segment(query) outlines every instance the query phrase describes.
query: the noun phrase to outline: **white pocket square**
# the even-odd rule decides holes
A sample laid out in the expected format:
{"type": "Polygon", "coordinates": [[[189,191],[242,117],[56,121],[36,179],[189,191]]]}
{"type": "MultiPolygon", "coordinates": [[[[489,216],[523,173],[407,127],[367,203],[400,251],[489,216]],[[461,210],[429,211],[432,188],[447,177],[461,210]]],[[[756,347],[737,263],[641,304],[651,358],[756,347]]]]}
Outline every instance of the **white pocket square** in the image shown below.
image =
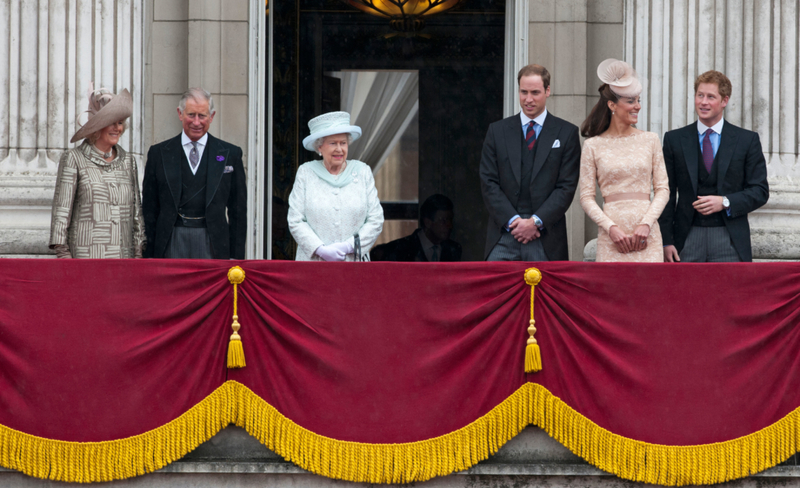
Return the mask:
{"type": "Polygon", "coordinates": [[[232,173],[234,170],[233,166],[225,166],[224,169],[223,174],[232,173]]]}
{"type": "Polygon", "coordinates": [[[552,147],[553,148],[557,148],[561,147],[560,140],[556,139],[553,144],[552,147]]]}

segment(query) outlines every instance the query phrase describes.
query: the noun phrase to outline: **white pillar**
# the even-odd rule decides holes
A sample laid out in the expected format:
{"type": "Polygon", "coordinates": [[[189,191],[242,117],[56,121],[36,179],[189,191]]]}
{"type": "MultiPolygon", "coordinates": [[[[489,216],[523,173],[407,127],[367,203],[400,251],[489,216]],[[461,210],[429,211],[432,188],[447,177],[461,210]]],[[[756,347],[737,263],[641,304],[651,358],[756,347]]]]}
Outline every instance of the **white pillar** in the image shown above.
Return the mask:
{"type": "Polygon", "coordinates": [[[58,160],[65,149],[74,147],[68,140],[76,130],[75,119],[87,106],[87,89],[90,81],[95,81],[95,88],[106,87],[116,92],[128,87],[134,98],[134,115],[129,122],[129,129],[120,144],[141,162],[142,148],[142,60],[143,0],[6,0],[0,2],[0,254],[31,255],[47,253],[50,219],[50,207],[58,160]]]}

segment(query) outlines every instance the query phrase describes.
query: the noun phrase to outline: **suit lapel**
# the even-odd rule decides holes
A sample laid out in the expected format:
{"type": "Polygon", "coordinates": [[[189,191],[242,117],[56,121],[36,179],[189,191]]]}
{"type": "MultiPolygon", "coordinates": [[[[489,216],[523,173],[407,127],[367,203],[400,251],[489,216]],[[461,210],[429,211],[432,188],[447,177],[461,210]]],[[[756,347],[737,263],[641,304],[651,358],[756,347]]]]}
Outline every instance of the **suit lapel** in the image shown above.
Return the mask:
{"type": "Polygon", "coordinates": [[[217,190],[222,178],[224,171],[226,165],[230,164],[228,157],[229,150],[222,147],[218,142],[218,140],[209,134],[207,147],[204,153],[204,157],[208,165],[207,176],[206,199],[206,207],[209,206],[217,190]]]}
{"type": "Polygon", "coordinates": [[[687,168],[695,196],[697,194],[698,180],[698,144],[697,125],[695,123],[688,126],[682,135],[681,140],[681,145],[684,155],[684,159],[686,162],[687,168]]]}
{"type": "Polygon", "coordinates": [[[180,143],[182,135],[178,135],[163,146],[161,156],[164,170],[169,189],[174,201],[176,209],[178,208],[181,196],[182,187],[181,164],[187,164],[185,154],[180,143]]]}
{"type": "Polygon", "coordinates": [[[507,118],[504,129],[504,134],[509,161],[511,166],[512,172],[518,184],[521,182],[522,154],[521,154],[523,139],[521,120],[518,113],[516,116],[507,118]]]}
{"type": "Polygon", "coordinates": [[[559,132],[559,125],[555,118],[552,114],[548,114],[545,120],[541,131],[536,142],[536,152],[530,181],[534,181],[538,173],[543,166],[550,152],[559,132]]]}
{"type": "Polygon", "coordinates": [[[718,185],[718,194],[722,195],[724,193],[722,188],[725,180],[725,176],[730,164],[737,142],[734,127],[725,121],[723,125],[718,153],[717,163],[718,167],[717,177],[718,185]]]}

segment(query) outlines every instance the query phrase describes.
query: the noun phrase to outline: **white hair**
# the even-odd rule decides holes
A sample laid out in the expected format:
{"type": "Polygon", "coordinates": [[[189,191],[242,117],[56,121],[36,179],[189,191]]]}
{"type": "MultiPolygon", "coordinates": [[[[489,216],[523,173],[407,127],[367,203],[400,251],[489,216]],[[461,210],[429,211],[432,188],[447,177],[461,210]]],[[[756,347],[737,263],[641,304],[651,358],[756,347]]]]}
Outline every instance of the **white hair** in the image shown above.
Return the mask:
{"type": "Polygon", "coordinates": [[[209,92],[201,87],[193,87],[186,91],[181,97],[178,108],[183,112],[185,111],[186,101],[191,98],[198,102],[203,101],[208,102],[209,108],[209,114],[214,113],[214,103],[213,98],[209,92]]]}
{"type": "MultiPolygon", "coordinates": [[[[320,150],[319,150],[323,143],[325,137],[330,137],[331,136],[327,136],[320,138],[316,139],[313,144],[314,150],[317,154],[321,154],[320,150]]],[[[348,145],[349,147],[354,139],[350,133],[346,133],[348,145]]]]}

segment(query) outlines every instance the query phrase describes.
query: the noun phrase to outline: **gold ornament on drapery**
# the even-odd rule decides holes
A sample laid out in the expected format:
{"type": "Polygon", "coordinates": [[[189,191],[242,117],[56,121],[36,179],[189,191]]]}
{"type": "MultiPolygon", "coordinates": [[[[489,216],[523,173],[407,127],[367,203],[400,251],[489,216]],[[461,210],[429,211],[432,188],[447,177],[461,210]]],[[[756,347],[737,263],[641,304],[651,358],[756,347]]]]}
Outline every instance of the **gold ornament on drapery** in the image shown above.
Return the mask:
{"type": "Polygon", "coordinates": [[[238,332],[241,326],[238,321],[237,292],[237,286],[243,282],[245,278],[245,272],[240,266],[233,266],[228,272],[227,276],[230,283],[233,284],[234,294],[234,307],[232,328],[234,333],[231,335],[227,355],[227,368],[231,369],[238,368],[243,368],[246,366],[245,359],[241,337],[238,332]]]}
{"type": "Polygon", "coordinates": [[[525,373],[531,373],[541,371],[542,365],[540,349],[536,339],[534,337],[536,330],[534,316],[534,302],[535,286],[542,280],[542,273],[536,268],[528,268],[525,272],[524,278],[526,283],[531,286],[530,313],[530,318],[528,330],[529,336],[527,340],[525,359],[525,373]]]}

